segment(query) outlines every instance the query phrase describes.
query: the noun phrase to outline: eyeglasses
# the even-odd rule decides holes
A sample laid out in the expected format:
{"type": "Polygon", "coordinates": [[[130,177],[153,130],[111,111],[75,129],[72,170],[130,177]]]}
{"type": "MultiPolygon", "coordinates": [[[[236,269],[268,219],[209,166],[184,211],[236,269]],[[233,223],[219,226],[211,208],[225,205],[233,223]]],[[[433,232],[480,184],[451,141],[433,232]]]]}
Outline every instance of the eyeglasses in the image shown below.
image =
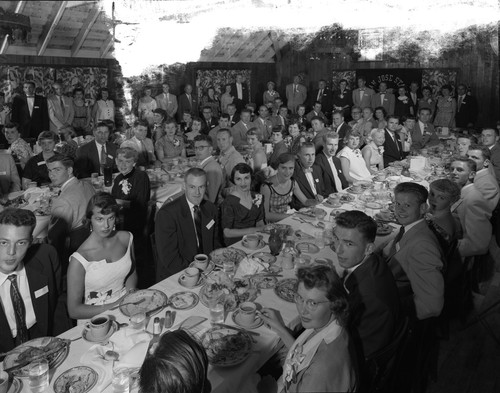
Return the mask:
{"type": "Polygon", "coordinates": [[[305,302],[301,295],[297,293],[295,293],[293,298],[295,303],[300,306],[301,306],[305,303],[306,308],[310,311],[315,311],[320,303],[329,303],[330,301],[329,300],[323,301],[316,301],[309,299],[308,298],[305,302]]]}
{"type": "Polygon", "coordinates": [[[195,152],[196,151],[200,151],[211,146],[205,145],[203,145],[205,146],[198,146],[194,147],[195,152]]]}

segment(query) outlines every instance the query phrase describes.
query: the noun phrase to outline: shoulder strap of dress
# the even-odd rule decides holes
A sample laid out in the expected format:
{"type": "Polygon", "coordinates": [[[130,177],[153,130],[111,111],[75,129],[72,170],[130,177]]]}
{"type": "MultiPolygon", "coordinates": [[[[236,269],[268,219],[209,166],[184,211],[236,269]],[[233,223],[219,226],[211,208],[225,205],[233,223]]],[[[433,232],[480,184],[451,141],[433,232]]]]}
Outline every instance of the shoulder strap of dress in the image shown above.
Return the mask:
{"type": "Polygon", "coordinates": [[[73,252],[75,253],[71,254],[70,258],[72,257],[76,259],[79,262],[85,267],[89,262],[78,252],[73,252]]]}

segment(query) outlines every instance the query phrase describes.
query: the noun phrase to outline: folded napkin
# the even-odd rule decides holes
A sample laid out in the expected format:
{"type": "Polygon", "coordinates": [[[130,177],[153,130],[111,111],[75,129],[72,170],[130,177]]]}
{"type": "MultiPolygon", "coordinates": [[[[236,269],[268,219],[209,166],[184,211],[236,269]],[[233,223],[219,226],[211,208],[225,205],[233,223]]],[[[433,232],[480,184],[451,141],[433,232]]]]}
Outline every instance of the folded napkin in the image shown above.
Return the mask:
{"type": "Polygon", "coordinates": [[[410,162],[410,166],[409,170],[414,171],[421,171],[425,168],[426,164],[426,158],[422,156],[417,156],[415,157],[411,157],[410,162]]]}
{"type": "Polygon", "coordinates": [[[113,368],[121,367],[134,368],[141,367],[147,352],[149,344],[152,338],[151,335],[143,331],[139,331],[128,328],[123,328],[114,334],[106,346],[98,344],[92,346],[87,352],[83,354],[80,360],[83,365],[87,365],[96,370],[99,375],[99,379],[96,386],[96,391],[102,392],[112,381],[113,368]],[[105,360],[104,356],[107,351],[116,351],[119,355],[119,360],[115,362],[111,360],[105,360]]]}
{"type": "Polygon", "coordinates": [[[240,276],[251,275],[259,273],[269,268],[269,263],[262,262],[260,259],[256,258],[248,257],[244,257],[240,262],[238,266],[237,274],[240,276]]]}

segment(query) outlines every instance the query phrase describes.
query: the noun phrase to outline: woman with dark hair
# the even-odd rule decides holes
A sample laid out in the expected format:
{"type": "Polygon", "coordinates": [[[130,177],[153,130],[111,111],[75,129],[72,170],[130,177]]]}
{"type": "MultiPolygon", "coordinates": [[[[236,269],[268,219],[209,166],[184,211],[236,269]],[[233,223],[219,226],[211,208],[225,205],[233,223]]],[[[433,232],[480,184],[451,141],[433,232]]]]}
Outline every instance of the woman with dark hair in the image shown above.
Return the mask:
{"type": "Polygon", "coordinates": [[[79,135],[86,135],[90,133],[90,124],[91,118],[90,109],[84,97],[84,90],[80,87],[76,87],[73,91],[73,100],[74,116],[72,124],[75,132],[79,135]]]}
{"type": "Polygon", "coordinates": [[[355,131],[351,130],[344,139],[345,143],[344,148],[336,156],[340,158],[343,174],[351,186],[355,181],[362,180],[368,181],[371,180],[371,175],[361,152],[359,148],[362,142],[363,137],[360,131],[355,131]]]}
{"type": "Polygon", "coordinates": [[[216,118],[218,118],[220,114],[220,102],[218,98],[215,94],[215,90],[213,86],[209,86],[206,91],[206,94],[202,96],[201,100],[201,104],[200,108],[202,108],[206,106],[209,106],[212,110],[212,116],[216,118]]]}
{"type": "Polygon", "coordinates": [[[25,190],[28,186],[29,182],[37,182],[37,186],[41,186],[43,184],[47,184],[51,183],[48,173],[46,162],[46,160],[55,155],[55,146],[59,141],[59,137],[53,131],[42,131],[38,137],[38,145],[41,147],[42,151],[28,160],[23,172],[22,185],[25,190]]]}
{"type": "Polygon", "coordinates": [[[262,144],[258,139],[257,128],[253,127],[247,131],[248,155],[248,159],[247,161],[253,170],[257,171],[267,167],[267,157],[266,153],[262,144]]]}
{"type": "Polygon", "coordinates": [[[92,118],[94,121],[94,125],[105,120],[110,120],[114,122],[115,112],[115,108],[114,101],[109,98],[109,90],[106,88],[101,88],[100,93],[98,99],[94,105],[92,112],[92,118]]]}
{"type": "Polygon", "coordinates": [[[278,392],[351,392],[356,390],[356,378],[348,348],[349,340],[345,327],[348,320],[349,310],[347,296],[342,282],[335,270],[328,266],[313,266],[299,269],[297,273],[298,280],[294,300],[298,313],[297,327],[305,329],[296,339],[285,325],[278,311],[266,308],[262,309],[260,314],[267,326],[276,332],[289,351],[284,362],[282,378],[278,382],[278,392]]]}
{"type": "Polygon", "coordinates": [[[376,124],[372,125],[376,128],[380,129],[384,129],[387,125],[386,116],[387,118],[387,113],[386,109],[382,106],[381,106],[374,108],[374,120],[376,124]]]}
{"type": "Polygon", "coordinates": [[[407,91],[405,86],[399,86],[398,89],[398,96],[396,97],[395,104],[394,115],[400,117],[407,116],[411,115],[411,106],[410,99],[407,95],[407,91]]]}
{"type": "Polygon", "coordinates": [[[437,97],[436,113],[433,125],[435,126],[453,128],[455,127],[455,116],[457,109],[457,104],[455,99],[451,96],[452,88],[451,86],[446,84],[441,87],[441,92],[442,96],[437,97]]]}
{"type": "Polygon", "coordinates": [[[418,111],[423,108],[427,108],[430,109],[431,113],[431,120],[434,115],[436,108],[436,101],[432,96],[432,90],[430,86],[426,86],[422,87],[422,93],[423,97],[421,97],[418,101],[418,111]]]}
{"type": "Polygon", "coordinates": [[[131,289],[135,289],[137,281],[133,244],[133,235],[129,232],[115,230],[115,225],[117,214],[120,208],[116,201],[109,193],[99,192],[90,199],[86,210],[85,223],[90,229],[90,235],[70,258],[67,276],[67,303],[69,316],[82,324],[87,320],[119,304],[122,297],[131,289]]]}
{"type": "Polygon", "coordinates": [[[251,191],[251,187],[253,171],[251,167],[245,163],[239,163],[233,168],[230,179],[235,185],[224,200],[221,206],[221,225],[226,245],[230,245],[240,240],[245,235],[255,233],[264,226],[264,207],[261,194],[255,193],[251,191]]]}
{"type": "Polygon", "coordinates": [[[301,125],[298,118],[292,117],[288,126],[288,136],[286,139],[286,143],[289,147],[289,149],[292,154],[296,154],[299,152],[301,144],[301,134],[306,128],[302,125],[301,125]]]}
{"type": "Polygon", "coordinates": [[[191,393],[211,393],[211,384],[207,377],[208,367],[208,358],[202,345],[185,330],[177,330],[168,332],[162,335],[158,344],[152,356],[148,356],[144,361],[140,370],[139,386],[142,393],[161,393],[168,392],[191,393]]]}
{"type": "Polygon", "coordinates": [[[278,167],[278,159],[281,154],[288,153],[289,149],[285,142],[284,138],[286,132],[283,126],[277,125],[272,128],[271,142],[273,146],[273,150],[271,154],[268,159],[268,164],[275,169],[278,167]]]}

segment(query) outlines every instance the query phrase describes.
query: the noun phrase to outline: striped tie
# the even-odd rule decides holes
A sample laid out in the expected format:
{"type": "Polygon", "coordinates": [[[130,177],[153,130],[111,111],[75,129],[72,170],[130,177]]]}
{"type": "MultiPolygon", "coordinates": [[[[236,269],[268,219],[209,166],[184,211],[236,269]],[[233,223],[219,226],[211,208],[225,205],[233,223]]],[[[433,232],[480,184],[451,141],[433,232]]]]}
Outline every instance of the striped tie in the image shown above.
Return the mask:
{"type": "Polygon", "coordinates": [[[25,305],[19,290],[17,282],[17,275],[13,274],[8,276],[9,281],[10,279],[11,285],[10,294],[14,310],[17,328],[17,332],[16,341],[23,343],[29,340],[28,330],[27,328],[25,319],[26,315],[25,305]]]}

